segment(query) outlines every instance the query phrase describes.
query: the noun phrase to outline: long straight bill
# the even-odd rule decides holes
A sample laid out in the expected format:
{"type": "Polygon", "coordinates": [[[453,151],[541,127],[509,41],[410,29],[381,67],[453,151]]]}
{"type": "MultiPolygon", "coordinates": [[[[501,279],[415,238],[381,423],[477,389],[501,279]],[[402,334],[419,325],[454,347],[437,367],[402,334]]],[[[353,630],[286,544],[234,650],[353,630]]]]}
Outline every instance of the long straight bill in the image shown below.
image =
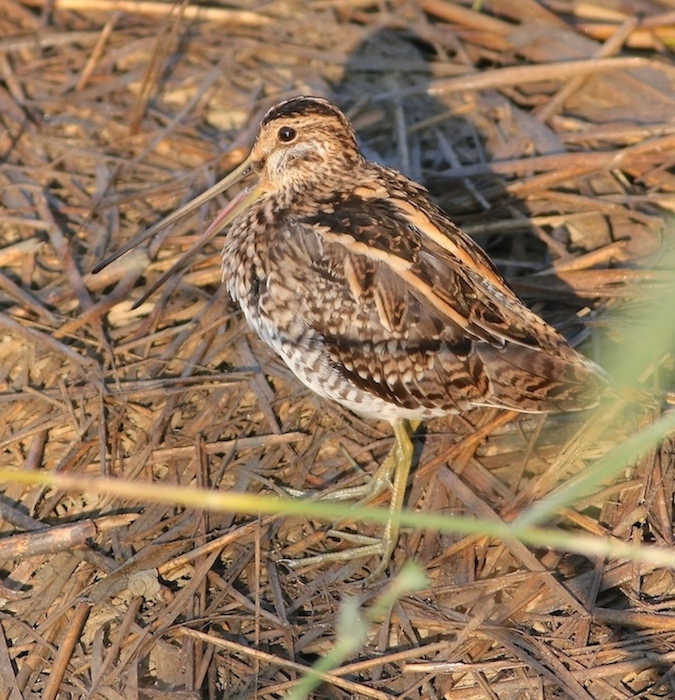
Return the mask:
{"type": "Polygon", "coordinates": [[[129,241],[116,251],[97,264],[92,271],[95,275],[111,263],[146,240],[150,238],[165,227],[174,223],[209,201],[235,184],[248,174],[250,166],[250,155],[237,168],[206,191],[129,241]]]}
{"type": "Polygon", "coordinates": [[[231,223],[265,192],[258,184],[242,191],[223,209],[207,229],[189,249],[164,273],[156,280],[132,306],[132,309],[136,309],[142,304],[176,272],[185,266],[194,255],[211,239],[231,223]]]}

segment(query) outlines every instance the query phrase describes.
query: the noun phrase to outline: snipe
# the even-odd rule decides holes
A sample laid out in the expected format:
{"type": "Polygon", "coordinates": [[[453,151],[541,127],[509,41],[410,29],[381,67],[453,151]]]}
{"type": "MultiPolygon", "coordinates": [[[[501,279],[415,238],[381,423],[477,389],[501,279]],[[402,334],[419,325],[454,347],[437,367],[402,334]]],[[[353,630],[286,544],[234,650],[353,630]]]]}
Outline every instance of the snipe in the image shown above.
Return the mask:
{"type": "MultiPolygon", "coordinates": [[[[393,170],[366,160],[358,149],[352,125],[337,107],[323,98],[299,96],[277,104],[266,113],[250,155],[236,171],[159,225],[174,221],[250,173],[258,180],[222,211],[197,245],[231,223],[223,250],[223,280],[250,324],[310,390],[367,417],[391,422],[396,443],[369,486],[339,491],[337,498],[359,497],[386,489],[393,474],[390,513],[402,508],[413,452],[409,423],[483,406],[532,413],[580,410],[596,404],[607,382],[601,369],[573,349],[563,337],[519,300],[481,248],[430,201],[426,190],[393,170]]],[[[398,538],[398,526],[392,518],[378,543],[303,559],[300,563],[343,559],[364,555],[381,555],[372,577],[386,568],[398,538]]],[[[97,270],[157,230],[159,224],[100,264],[97,270]]]]}

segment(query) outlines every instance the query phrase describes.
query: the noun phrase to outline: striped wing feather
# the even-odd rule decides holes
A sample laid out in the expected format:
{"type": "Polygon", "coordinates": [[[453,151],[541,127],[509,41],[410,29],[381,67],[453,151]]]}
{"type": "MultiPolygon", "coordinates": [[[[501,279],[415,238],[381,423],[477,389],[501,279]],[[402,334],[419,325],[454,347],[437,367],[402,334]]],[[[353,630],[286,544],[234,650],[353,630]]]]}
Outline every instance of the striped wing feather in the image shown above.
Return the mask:
{"type": "MultiPolygon", "coordinates": [[[[388,189],[360,187],[348,197],[324,209],[319,217],[305,217],[296,228],[296,236],[320,237],[326,259],[341,261],[342,269],[334,271],[332,294],[343,300],[337,306],[314,308],[312,322],[336,366],[356,385],[396,404],[412,408],[419,406],[459,411],[478,404],[535,412],[582,409],[596,403],[604,382],[599,368],[573,350],[563,338],[520,301],[479,246],[427,200],[421,188],[411,186],[397,174],[391,173],[388,189]]],[[[318,275],[320,262],[312,261],[318,275]]]]}

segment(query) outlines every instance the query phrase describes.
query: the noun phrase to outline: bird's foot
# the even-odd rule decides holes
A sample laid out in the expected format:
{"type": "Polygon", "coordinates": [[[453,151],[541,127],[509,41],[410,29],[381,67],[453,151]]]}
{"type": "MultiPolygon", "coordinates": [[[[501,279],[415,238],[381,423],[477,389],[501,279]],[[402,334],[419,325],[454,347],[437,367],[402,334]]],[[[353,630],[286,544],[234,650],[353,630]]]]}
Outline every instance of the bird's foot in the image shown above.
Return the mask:
{"type": "Polygon", "coordinates": [[[395,444],[377,471],[369,481],[362,485],[346,488],[327,494],[321,499],[335,501],[356,500],[356,505],[367,503],[387,489],[391,490],[389,517],[381,538],[374,538],[334,529],[328,531],[329,536],[359,544],[343,550],[328,552],[301,558],[280,559],[280,562],[292,569],[377,556],[381,559],[377,566],[366,578],[366,582],[379,577],[387,568],[398,541],[399,531],[398,515],[402,509],[409,472],[413,457],[413,446],[410,436],[420,423],[409,424],[405,421],[399,421],[394,424],[395,444]]]}
{"type": "Polygon", "coordinates": [[[306,567],[313,567],[359,559],[363,559],[376,556],[380,558],[377,565],[364,580],[364,584],[377,578],[387,569],[398,539],[398,531],[395,539],[385,534],[380,538],[361,535],[340,530],[330,529],[325,535],[338,539],[356,544],[356,546],[341,550],[323,553],[295,559],[282,558],[277,561],[294,570],[306,567]]]}
{"type": "MultiPolygon", "coordinates": [[[[371,476],[366,474],[364,483],[354,486],[319,492],[285,488],[286,493],[295,498],[300,498],[335,502],[348,501],[355,501],[356,506],[367,504],[386,490],[392,490],[392,476],[396,467],[396,457],[392,448],[376,472],[371,476]]],[[[363,473],[360,466],[348,455],[353,467],[363,473]]]]}

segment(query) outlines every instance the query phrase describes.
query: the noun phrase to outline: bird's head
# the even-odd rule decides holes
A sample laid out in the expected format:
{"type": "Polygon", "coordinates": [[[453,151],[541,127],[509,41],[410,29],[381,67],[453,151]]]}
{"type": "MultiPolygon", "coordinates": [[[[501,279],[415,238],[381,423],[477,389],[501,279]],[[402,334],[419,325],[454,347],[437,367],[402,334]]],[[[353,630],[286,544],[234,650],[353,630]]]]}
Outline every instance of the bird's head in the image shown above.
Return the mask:
{"type": "Polygon", "coordinates": [[[259,184],[267,193],[284,192],[289,193],[313,190],[318,186],[336,186],[341,177],[352,177],[354,170],[364,161],[357,146],[353,128],[342,112],[328,100],[317,97],[300,96],[289,99],[272,107],[263,118],[256,141],[251,152],[250,167],[258,177],[259,184]]]}

